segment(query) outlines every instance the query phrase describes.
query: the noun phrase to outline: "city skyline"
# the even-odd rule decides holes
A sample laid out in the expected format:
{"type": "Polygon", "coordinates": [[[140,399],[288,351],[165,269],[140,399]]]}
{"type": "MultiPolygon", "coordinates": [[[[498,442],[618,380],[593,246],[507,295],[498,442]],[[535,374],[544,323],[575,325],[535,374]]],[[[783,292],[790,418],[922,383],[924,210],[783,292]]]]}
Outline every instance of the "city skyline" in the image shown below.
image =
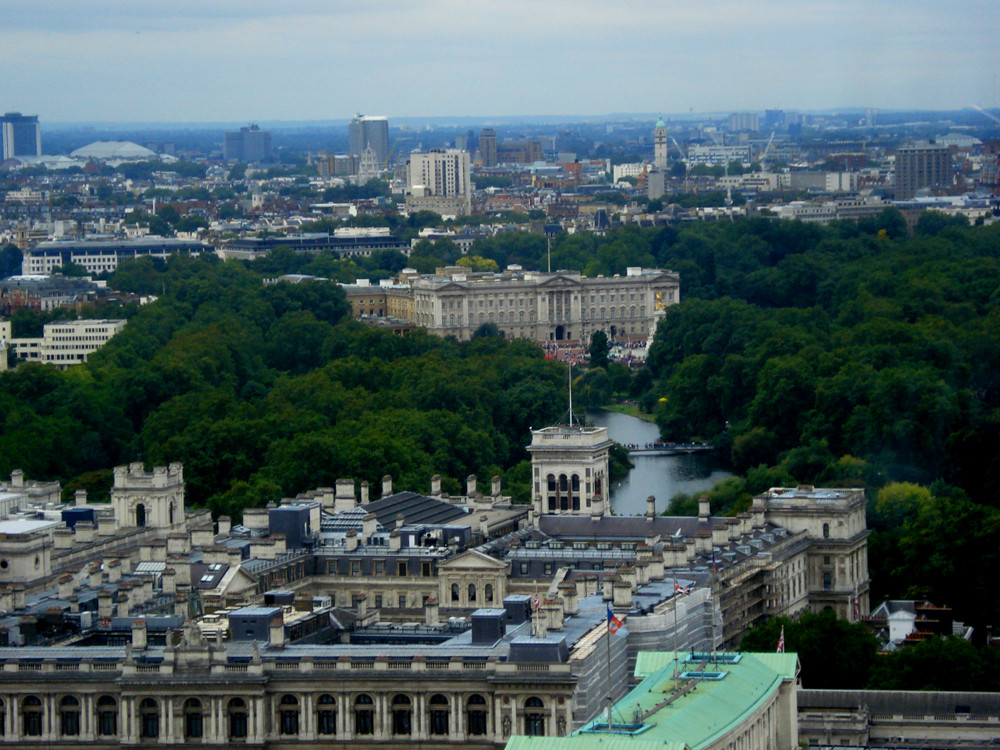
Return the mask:
{"type": "Polygon", "coordinates": [[[0,55],[15,74],[6,81],[3,109],[38,114],[43,121],[208,122],[347,119],[360,110],[400,117],[540,115],[592,116],[623,112],[705,112],[777,108],[811,110],[856,107],[938,110],[998,106],[1000,53],[992,43],[1000,29],[1000,17],[988,0],[968,0],[958,11],[938,3],[861,3],[855,0],[801,4],[779,0],[750,4],[714,0],[695,7],[668,2],[637,2],[612,9],[596,2],[509,3],[501,19],[491,6],[438,0],[403,8],[383,2],[331,4],[308,0],[287,6],[261,2],[102,2],[100,14],[91,6],[54,0],[43,15],[28,6],[0,1],[5,18],[0,55]],[[512,18],[523,18],[522,24],[497,23],[512,18]]]}

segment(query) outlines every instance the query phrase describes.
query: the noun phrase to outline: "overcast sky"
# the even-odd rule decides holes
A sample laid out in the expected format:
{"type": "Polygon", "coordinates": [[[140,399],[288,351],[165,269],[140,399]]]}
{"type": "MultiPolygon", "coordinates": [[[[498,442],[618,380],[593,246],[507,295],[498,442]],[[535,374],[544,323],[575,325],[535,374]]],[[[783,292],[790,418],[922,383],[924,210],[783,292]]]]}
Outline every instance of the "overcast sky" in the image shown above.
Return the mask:
{"type": "Polygon", "coordinates": [[[973,105],[1000,107],[1000,0],[493,0],[363,0],[35,0],[0,0],[0,110],[37,114],[44,121],[234,121],[336,119],[359,112],[397,116],[596,115],[627,112],[673,113],[781,108],[796,110],[846,107],[954,109],[973,105]]]}

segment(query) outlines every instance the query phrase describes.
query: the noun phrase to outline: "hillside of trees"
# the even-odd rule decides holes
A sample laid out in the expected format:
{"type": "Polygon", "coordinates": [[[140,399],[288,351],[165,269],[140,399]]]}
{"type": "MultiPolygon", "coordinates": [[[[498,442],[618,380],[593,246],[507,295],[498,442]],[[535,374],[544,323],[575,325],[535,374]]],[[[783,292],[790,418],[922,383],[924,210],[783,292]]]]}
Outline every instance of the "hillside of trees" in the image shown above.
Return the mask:
{"type": "Polygon", "coordinates": [[[441,473],[445,490],[458,493],[471,472],[487,482],[493,474],[504,474],[507,486],[525,500],[529,475],[526,452],[530,427],[545,425],[560,417],[565,401],[565,372],[530,343],[485,336],[463,345],[418,331],[402,337],[353,322],[341,288],[330,282],[262,284],[260,277],[242,266],[203,259],[175,258],[164,264],[145,261],[124,265],[112,284],[122,288],[165,292],[159,300],[135,313],[127,327],[84,365],[62,372],[40,365],[25,365],[0,377],[0,475],[21,467],[30,478],[66,481],[67,494],[81,486],[106,497],[112,465],[140,459],[150,465],[180,460],[184,464],[189,502],[239,517],[241,510],[351,476],[376,484],[386,472],[395,478],[397,486],[427,491],[432,474],[441,473]]]}

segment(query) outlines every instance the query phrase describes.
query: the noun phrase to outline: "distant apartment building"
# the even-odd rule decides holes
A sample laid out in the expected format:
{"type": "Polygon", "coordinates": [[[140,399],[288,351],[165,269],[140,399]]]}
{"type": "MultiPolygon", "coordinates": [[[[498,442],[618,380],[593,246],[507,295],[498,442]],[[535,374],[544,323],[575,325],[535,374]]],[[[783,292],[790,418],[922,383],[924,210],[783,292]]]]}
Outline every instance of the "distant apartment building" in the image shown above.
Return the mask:
{"type": "Polygon", "coordinates": [[[654,323],[657,312],[679,301],[679,277],[668,270],[629,268],[626,276],[585,277],[577,272],[527,272],[512,266],[501,274],[467,274],[458,272],[448,275],[423,276],[412,281],[415,323],[434,333],[468,340],[482,324],[493,323],[508,337],[530,339],[537,342],[572,340],[587,341],[595,330],[603,330],[612,337],[646,337],[654,323]]]}
{"type": "Polygon", "coordinates": [[[0,143],[2,147],[0,151],[0,160],[10,159],[19,156],[41,156],[41,146],[40,125],[37,116],[25,116],[18,112],[9,112],[0,117],[0,143]]]}
{"type": "Polygon", "coordinates": [[[637,178],[646,170],[648,165],[644,162],[627,163],[614,165],[612,168],[613,181],[617,183],[626,177],[637,178]]]}
{"type": "Polygon", "coordinates": [[[340,177],[358,174],[360,157],[355,155],[333,154],[323,153],[319,155],[317,162],[317,172],[320,177],[340,177]]]}
{"type": "Polygon", "coordinates": [[[9,344],[17,356],[27,361],[52,365],[59,369],[65,369],[72,365],[84,363],[90,354],[104,346],[112,337],[125,327],[127,320],[77,320],[50,323],[45,325],[42,338],[11,338],[9,344]]]}
{"type": "Polygon", "coordinates": [[[87,279],[74,277],[56,276],[14,276],[0,280],[0,315],[9,315],[19,309],[30,309],[40,311],[47,311],[67,306],[71,306],[95,298],[100,288],[98,284],[87,279]]]}
{"type": "Polygon", "coordinates": [[[951,151],[947,146],[933,142],[921,143],[901,147],[897,150],[895,164],[895,200],[906,200],[912,198],[921,188],[944,189],[952,187],[951,151]]]}
{"type": "Polygon", "coordinates": [[[175,253],[191,255],[214,251],[211,246],[199,241],[150,236],[127,240],[50,241],[40,243],[23,252],[22,275],[50,274],[54,270],[70,263],[80,265],[90,274],[109,273],[115,271],[120,262],[141,257],[164,259],[175,253]]]}
{"type": "Polygon", "coordinates": [[[758,113],[746,112],[734,113],[729,115],[728,122],[730,131],[735,132],[750,131],[755,132],[760,129],[759,118],[758,113]]]}
{"type": "Polygon", "coordinates": [[[369,147],[374,153],[374,159],[380,168],[386,166],[389,156],[388,120],[383,116],[367,116],[359,114],[349,122],[348,128],[349,146],[349,155],[361,157],[369,147]]]}
{"type": "Polygon", "coordinates": [[[723,166],[735,161],[745,165],[751,164],[752,158],[752,148],[750,144],[744,145],[725,146],[707,145],[692,145],[688,148],[687,161],[689,165],[696,165],[723,166]]]}
{"type": "Polygon", "coordinates": [[[218,253],[224,260],[253,260],[263,257],[278,247],[286,247],[294,252],[307,253],[331,252],[340,257],[367,257],[377,251],[396,251],[408,255],[410,248],[409,242],[394,235],[385,227],[366,228],[340,228],[331,233],[305,233],[290,235],[263,237],[245,237],[230,241],[220,247],[218,253]]]}
{"type": "Polygon", "coordinates": [[[531,164],[543,160],[543,149],[540,141],[531,139],[523,139],[519,140],[504,141],[497,145],[497,159],[499,164],[531,164]]]}
{"type": "Polygon", "coordinates": [[[497,166],[498,162],[497,147],[497,135],[495,130],[491,128],[487,128],[480,132],[479,147],[481,158],[482,167],[492,167],[497,166]]]}
{"type": "Polygon", "coordinates": [[[224,159],[228,161],[247,162],[247,163],[263,161],[272,154],[271,132],[261,130],[257,125],[253,124],[248,127],[243,127],[238,131],[232,131],[224,133],[223,148],[224,159]]]}
{"type": "Polygon", "coordinates": [[[425,153],[411,153],[407,165],[407,186],[406,206],[408,211],[429,210],[447,216],[465,215],[471,213],[471,194],[472,190],[470,162],[468,152],[455,149],[433,149],[425,153]]]}
{"type": "Polygon", "coordinates": [[[893,205],[891,201],[875,196],[852,196],[830,201],[818,202],[794,201],[786,205],[774,206],[770,209],[779,218],[800,220],[805,222],[826,223],[835,220],[857,220],[863,218],[876,216],[884,210],[893,205]]]}

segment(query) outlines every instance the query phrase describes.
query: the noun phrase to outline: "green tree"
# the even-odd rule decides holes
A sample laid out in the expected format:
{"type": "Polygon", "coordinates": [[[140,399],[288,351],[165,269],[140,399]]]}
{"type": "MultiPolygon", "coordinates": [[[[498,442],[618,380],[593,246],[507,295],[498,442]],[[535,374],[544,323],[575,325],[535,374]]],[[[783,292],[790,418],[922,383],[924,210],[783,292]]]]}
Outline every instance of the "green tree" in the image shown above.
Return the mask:
{"type": "Polygon", "coordinates": [[[804,612],[797,622],[784,617],[773,618],[749,631],[740,644],[740,651],[774,652],[783,628],[786,652],[797,654],[801,665],[802,686],[811,689],[860,689],[867,685],[872,668],[877,659],[878,644],[874,636],[860,623],[851,624],[836,617],[830,610],[819,613],[804,612]]]}
{"type": "Polygon", "coordinates": [[[598,329],[592,333],[589,348],[590,366],[597,368],[607,368],[609,364],[610,344],[606,333],[602,330],[598,329]]]}

